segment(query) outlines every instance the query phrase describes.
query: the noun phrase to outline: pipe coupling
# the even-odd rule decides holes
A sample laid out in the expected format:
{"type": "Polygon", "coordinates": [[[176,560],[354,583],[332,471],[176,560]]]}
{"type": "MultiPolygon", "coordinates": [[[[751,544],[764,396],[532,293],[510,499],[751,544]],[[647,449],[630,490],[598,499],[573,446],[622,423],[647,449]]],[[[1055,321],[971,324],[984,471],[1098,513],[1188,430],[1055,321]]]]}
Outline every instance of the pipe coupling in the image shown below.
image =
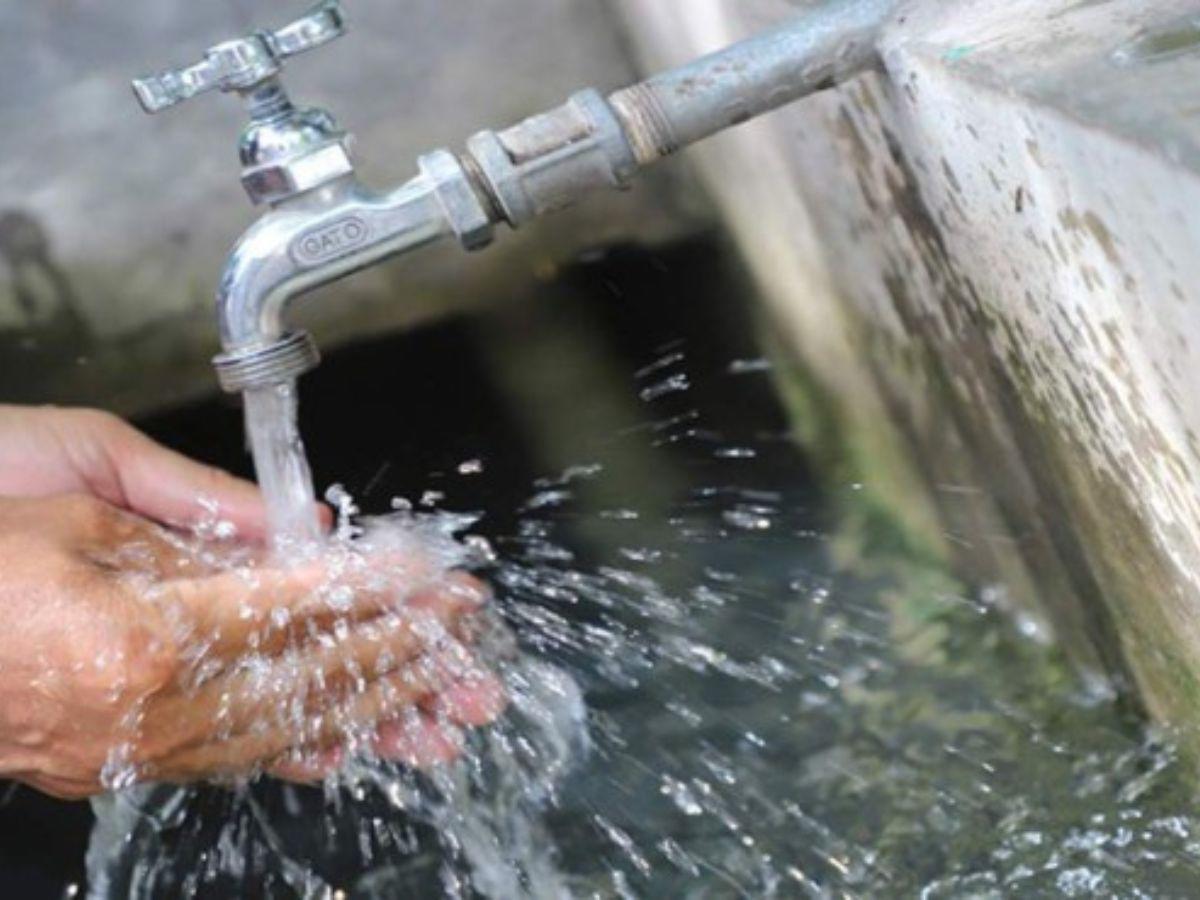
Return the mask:
{"type": "Polygon", "coordinates": [[[316,367],[320,361],[319,350],[311,335],[305,331],[293,331],[271,344],[226,352],[214,358],[213,362],[220,385],[226,392],[233,393],[290,382],[316,367]]]}
{"type": "Polygon", "coordinates": [[[544,114],[536,115],[503,132],[483,131],[467,140],[467,164],[494,207],[515,228],[539,216],[566,207],[585,194],[600,188],[624,188],[639,166],[618,117],[601,94],[591,89],[574,94],[566,104],[544,114]]]}

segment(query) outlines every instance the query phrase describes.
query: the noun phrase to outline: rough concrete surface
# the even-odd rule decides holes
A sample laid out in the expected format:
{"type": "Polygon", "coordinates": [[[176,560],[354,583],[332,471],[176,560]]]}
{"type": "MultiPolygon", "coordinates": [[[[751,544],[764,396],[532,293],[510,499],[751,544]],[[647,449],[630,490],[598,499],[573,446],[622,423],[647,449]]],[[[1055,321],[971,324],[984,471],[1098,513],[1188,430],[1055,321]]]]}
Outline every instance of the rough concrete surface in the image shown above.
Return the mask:
{"type": "MultiPolygon", "coordinates": [[[[1058,634],[1084,664],[1131,686],[1156,717],[1186,727],[1200,723],[1200,417],[1194,347],[1200,336],[1200,99],[1200,7],[1192,0],[966,0],[956,3],[912,0],[887,32],[880,71],[713,140],[691,156],[737,237],[798,364],[816,387],[856,460],[859,474],[926,547],[953,560],[976,584],[1002,586],[1016,601],[1045,609],[1058,634]]],[[[623,7],[647,68],[672,64],[738,39],[797,10],[781,0],[627,0],[623,7]]]]}

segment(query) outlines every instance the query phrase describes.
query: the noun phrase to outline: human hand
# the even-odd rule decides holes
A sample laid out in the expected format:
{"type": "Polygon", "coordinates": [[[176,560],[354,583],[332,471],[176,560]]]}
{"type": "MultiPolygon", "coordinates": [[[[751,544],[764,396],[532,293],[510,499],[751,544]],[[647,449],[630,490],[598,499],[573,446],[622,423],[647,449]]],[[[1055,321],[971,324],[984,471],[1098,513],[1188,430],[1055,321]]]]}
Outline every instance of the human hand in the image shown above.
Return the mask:
{"type": "Polygon", "coordinates": [[[60,797],[81,798],[127,781],[184,781],[243,773],[262,766],[286,778],[312,780],[337,765],[346,744],[420,766],[456,755],[460,728],[484,724],[498,715],[505,702],[499,685],[471,654],[471,621],[485,599],[482,585],[461,573],[446,575],[419,559],[361,557],[289,570],[258,568],[215,573],[200,571],[167,532],[91,497],[69,496],[38,500],[0,500],[0,600],[8,625],[0,635],[0,773],[60,797]]]}

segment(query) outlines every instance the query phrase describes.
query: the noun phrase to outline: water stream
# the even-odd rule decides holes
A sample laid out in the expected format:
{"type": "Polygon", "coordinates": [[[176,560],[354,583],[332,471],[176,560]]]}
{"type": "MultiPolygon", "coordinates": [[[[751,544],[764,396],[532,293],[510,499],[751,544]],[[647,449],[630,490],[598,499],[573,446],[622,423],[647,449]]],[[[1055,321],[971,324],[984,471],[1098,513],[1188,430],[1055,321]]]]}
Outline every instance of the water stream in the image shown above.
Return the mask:
{"type": "MultiPolygon", "coordinates": [[[[318,410],[307,430],[321,483],[347,482],[328,496],[342,514],[332,542],[343,551],[386,540],[422,548],[438,572],[469,566],[494,587],[493,612],[469,649],[501,678],[511,703],[496,725],[469,732],[461,760],[423,772],[361,752],[320,789],[264,779],[234,787],[136,788],[109,802],[93,840],[91,883],[138,897],[816,897],[1195,896],[1200,889],[1200,833],[1193,784],[1169,737],[1148,728],[1102,681],[1082,679],[1000,584],[969,588],[904,546],[873,509],[868,484],[814,483],[772,386],[775,371],[727,301],[734,285],[705,248],[591,260],[541,295],[488,318],[350,352],[307,384],[306,407],[318,410]],[[366,385],[407,387],[404,403],[366,385]],[[512,404],[488,394],[500,383],[512,404]]],[[[282,391],[247,404],[260,482],[270,492],[281,554],[313,540],[312,493],[295,424],[295,393],[282,391]]],[[[164,426],[181,446],[212,447],[216,408],[164,426]]]]}
{"type": "Polygon", "coordinates": [[[244,397],[246,434],[253,458],[256,475],[267,505],[270,536],[275,551],[282,559],[306,555],[306,549],[316,545],[321,537],[316,511],[317,507],[312,477],[298,427],[298,397],[296,384],[292,382],[245,392],[244,397]]]}

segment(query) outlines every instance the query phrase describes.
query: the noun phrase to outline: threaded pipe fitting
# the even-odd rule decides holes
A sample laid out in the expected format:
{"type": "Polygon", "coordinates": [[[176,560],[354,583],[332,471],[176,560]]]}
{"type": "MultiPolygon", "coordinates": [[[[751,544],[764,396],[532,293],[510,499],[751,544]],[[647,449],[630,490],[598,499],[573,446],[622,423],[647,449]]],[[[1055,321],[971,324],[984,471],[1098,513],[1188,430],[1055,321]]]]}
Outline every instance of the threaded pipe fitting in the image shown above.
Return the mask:
{"type": "Polygon", "coordinates": [[[291,381],[320,364],[320,355],[316,343],[307,331],[294,331],[272,344],[224,353],[214,358],[213,362],[220,385],[226,392],[234,393],[291,381]]]}

